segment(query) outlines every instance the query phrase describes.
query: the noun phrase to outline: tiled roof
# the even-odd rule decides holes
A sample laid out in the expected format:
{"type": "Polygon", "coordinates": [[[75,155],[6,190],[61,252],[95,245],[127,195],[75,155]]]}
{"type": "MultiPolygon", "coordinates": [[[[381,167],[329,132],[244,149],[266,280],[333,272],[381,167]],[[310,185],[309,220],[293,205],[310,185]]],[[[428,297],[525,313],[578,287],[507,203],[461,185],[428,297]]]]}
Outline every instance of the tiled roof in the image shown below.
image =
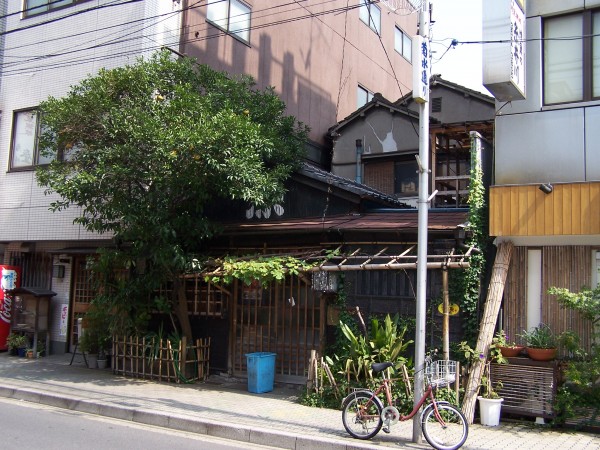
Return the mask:
{"type": "Polygon", "coordinates": [[[364,198],[371,198],[378,201],[387,203],[391,206],[406,208],[410,208],[410,206],[404,203],[396,197],[381,192],[368,186],[323,170],[307,163],[303,163],[298,173],[318,181],[325,183],[325,185],[332,185],[340,189],[342,189],[364,198]]]}
{"type": "MultiPolygon", "coordinates": [[[[339,215],[322,218],[322,217],[305,218],[263,222],[246,222],[225,225],[225,233],[271,233],[294,232],[350,231],[379,231],[383,232],[396,231],[416,232],[418,228],[418,210],[403,210],[374,212],[362,214],[339,215]]],[[[466,222],[468,214],[466,210],[431,210],[428,215],[428,231],[452,231],[460,224],[466,222]]]]}

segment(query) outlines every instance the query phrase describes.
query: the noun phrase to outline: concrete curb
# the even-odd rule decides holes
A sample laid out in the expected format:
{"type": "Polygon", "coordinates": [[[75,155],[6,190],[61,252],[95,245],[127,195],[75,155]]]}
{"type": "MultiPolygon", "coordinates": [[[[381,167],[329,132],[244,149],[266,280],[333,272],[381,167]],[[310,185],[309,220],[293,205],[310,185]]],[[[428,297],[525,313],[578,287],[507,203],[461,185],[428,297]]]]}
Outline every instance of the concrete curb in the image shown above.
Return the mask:
{"type": "Polygon", "coordinates": [[[20,388],[0,385],[0,397],[8,398],[91,414],[153,426],[188,432],[254,444],[294,450],[381,450],[381,446],[364,443],[359,441],[349,442],[328,438],[305,435],[301,436],[286,432],[264,429],[255,429],[246,425],[228,424],[204,419],[153,411],[142,408],[135,408],[120,406],[74,396],[52,394],[32,389],[20,388]]]}

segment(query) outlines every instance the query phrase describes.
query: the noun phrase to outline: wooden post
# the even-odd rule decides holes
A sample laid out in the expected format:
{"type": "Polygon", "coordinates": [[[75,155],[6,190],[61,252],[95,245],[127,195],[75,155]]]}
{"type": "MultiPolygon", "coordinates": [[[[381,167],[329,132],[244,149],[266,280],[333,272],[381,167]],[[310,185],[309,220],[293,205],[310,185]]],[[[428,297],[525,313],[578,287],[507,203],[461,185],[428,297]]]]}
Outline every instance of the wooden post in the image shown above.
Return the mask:
{"type": "MultiPolygon", "coordinates": [[[[509,241],[500,243],[494,264],[483,316],[480,325],[479,335],[476,347],[476,353],[487,355],[491,344],[502,299],[503,292],[511,258],[513,247],[513,243],[509,241]]],[[[462,410],[469,424],[473,424],[476,399],[486,361],[486,358],[479,359],[473,363],[469,377],[462,406],[462,410]]]]}
{"type": "Polygon", "coordinates": [[[443,359],[447,361],[450,359],[449,342],[449,314],[450,310],[449,299],[448,274],[448,269],[446,265],[442,269],[442,280],[443,302],[443,320],[442,324],[443,344],[443,359]]]}
{"type": "Polygon", "coordinates": [[[311,392],[314,386],[314,381],[316,377],[316,373],[314,369],[313,370],[315,360],[316,358],[316,350],[312,349],[311,352],[310,356],[308,373],[307,386],[307,390],[311,392]]]}

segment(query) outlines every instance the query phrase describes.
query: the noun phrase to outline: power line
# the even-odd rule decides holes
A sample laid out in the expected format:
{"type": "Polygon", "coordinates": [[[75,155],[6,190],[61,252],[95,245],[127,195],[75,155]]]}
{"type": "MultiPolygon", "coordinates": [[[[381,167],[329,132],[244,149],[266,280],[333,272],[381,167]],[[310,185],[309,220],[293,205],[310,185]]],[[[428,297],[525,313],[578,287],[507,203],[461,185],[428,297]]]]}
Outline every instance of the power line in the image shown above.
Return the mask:
{"type": "MultiPolygon", "coordinates": [[[[3,73],[6,75],[12,75],[20,73],[27,73],[52,68],[66,67],[89,62],[93,62],[107,59],[115,56],[114,54],[107,57],[101,56],[95,56],[52,63],[33,68],[26,68],[7,70],[3,73]]],[[[258,26],[250,26],[247,30],[255,30],[268,27],[280,25],[308,18],[315,18],[319,16],[351,10],[361,6],[359,5],[354,5],[349,7],[335,8],[316,13],[285,19],[272,21],[258,26]]],[[[321,21],[346,42],[387,73],[390,73],[375,61],[367,54],[359,49],[338,32],[325,23],[321,21]]],[[[220,37],[229,34],[225,31],[221,31],[212,35],[201,38],[185,40],[184,44],[206,40],[220,37]]],[[[138,48],[129,52],[125,51],[120,52],[119,55],[124,56],[139,53],[138,48]]],[[[100,44],[79,50],[81,51],[94,49],[104,45],[100,44]]],[[[256,12],[262,12],[277,8],[275,7],[270,7],[256,12]]],[[[65,56],[59,52],[51,56],[45,55],[49,57],[65,56]]],[[[120,40],[112,43],[125,43],[131,41],[129,40],[120,40]]],[[[18,62],[21,65],[33,62],[32,60],[18,62]]],[[[268,17],[277,13],[271,13],[261,17],[268,17]]],[[[147,49],[159,48],[160,44],[155,47],[148,47],[147,49]]],[[[321,5],[327,3],[331,0],[318,4],[321,5]]],[[[140,37],[136,37],[130,40],[137,40],[140,37]]],[[[180,14],[183,10],[176,12],[180,14]]],[[[283,6],[291,5],[289,3],[283,6]]]]}
{"type": "Polygon", "coordinates": [[[4,36],[13,33],[21,31],[27,30],[59,21],[68,18],[72,17],[89,12],[95,11],[106,8],[140,2],[145,0],[125,0],[124,2],[118,3],[116,2],[103,5],[99,5],[83,10],[73,12],[69,14],[44,21],[36,23],[30,24],[26,26],[5,31],[0,33],[0,36],[4,36]]]}

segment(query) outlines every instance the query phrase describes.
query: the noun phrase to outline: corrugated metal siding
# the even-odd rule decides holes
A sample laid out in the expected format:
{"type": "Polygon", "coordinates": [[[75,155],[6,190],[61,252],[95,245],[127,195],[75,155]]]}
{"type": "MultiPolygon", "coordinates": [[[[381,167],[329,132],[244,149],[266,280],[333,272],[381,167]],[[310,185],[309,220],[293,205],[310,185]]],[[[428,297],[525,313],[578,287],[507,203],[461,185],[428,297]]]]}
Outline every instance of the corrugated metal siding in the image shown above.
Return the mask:
{"type": "Polygon", "coordinates": [[[490,187],[490,236],[540,236],[563,235],[581,235],[600,234],[600,182],[576,183],[554,184],[552,193],[546,194],[539,190],[539,185],[496,186],[490,187]]]}

